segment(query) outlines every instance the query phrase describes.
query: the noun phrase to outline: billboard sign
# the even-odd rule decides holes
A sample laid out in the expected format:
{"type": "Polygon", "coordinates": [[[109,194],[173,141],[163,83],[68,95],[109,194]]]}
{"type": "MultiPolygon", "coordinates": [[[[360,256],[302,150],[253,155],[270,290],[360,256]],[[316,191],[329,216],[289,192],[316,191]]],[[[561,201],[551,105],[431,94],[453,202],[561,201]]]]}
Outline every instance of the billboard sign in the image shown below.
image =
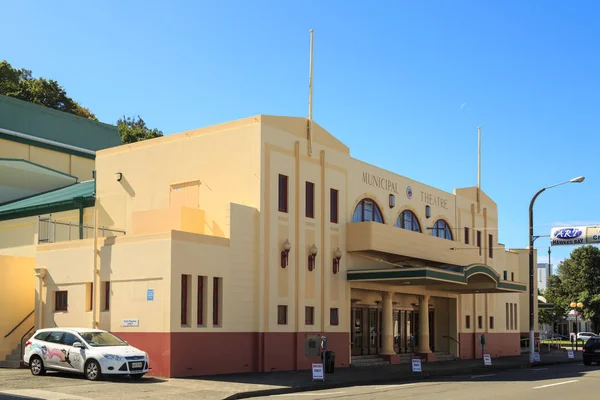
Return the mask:
{"type": "Polygon", "coordinates": [[[552,227],[550,237],[552,246],[561,245],[569,245],[592,244],[600,244],[600,226],[573,226],[569,227],[552,227]]]}

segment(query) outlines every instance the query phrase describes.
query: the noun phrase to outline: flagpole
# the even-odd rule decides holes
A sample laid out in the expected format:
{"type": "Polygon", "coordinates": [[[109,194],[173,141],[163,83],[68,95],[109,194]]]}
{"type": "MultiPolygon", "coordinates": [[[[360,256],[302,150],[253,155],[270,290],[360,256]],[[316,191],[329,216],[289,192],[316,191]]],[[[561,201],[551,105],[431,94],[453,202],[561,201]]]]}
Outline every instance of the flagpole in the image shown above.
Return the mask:
{"type": "Polygon", "coordinates": [[[312,155],[312,101],[313,79],[313,36],[314,32],[311,28],[310,33],[310,57],[309,64],[310,62],[309,73],[309,100],[308,123],[308,156],[312,155]]]}

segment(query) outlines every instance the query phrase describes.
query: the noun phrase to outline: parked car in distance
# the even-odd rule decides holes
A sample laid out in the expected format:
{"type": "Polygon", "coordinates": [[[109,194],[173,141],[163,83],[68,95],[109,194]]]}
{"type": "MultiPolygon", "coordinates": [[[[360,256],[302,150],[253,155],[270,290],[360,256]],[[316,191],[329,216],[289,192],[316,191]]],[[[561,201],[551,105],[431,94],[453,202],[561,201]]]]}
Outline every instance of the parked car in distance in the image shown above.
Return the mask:
{"type": "Polygon", "coordinates": [[[585,342],[591,337],[596,336],[596,334],[592,332],[580,332],[577,334],[577,338],[578,340],[582,340],[585,342]]]}
{"type": "Polygon", "coordinates": [[[139,379],[150,370],[149,365],[149,357],[146,353],[130,345],[116,336],[103,330],[84,328],[50,328],[37,330],[32,338],[25,343],[24,362],[30,369],[33,375],[43,375],[48,370],[54,370],[84,374],[88,380],[99,380],[103,374],[128,375],[135,379],[139,379]]]}
{"type": "Polygon", "coordinates": [[[591,363],[595,361],[600,363],[600,336],[593,336],[587,340],[584,346],[583,345],[582,353],[584,365],[591,365],[591,363]]]}

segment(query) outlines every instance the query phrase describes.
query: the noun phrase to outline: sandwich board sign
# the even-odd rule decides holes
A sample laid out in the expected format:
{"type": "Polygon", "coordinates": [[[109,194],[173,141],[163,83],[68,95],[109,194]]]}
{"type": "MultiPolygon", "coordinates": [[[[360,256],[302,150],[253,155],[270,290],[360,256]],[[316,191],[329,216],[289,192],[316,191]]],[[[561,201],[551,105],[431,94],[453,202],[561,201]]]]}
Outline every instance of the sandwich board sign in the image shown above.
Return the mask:
{"type": "Polygon", "coordinates": [[[489,354],[484,354],[484,365],[487,366],[491,366],[492,364],[491,355],[489,354]]]}
{"type": "Polygon", "coordinates": [[[312,377],[313,381],[317,380],[324,381],[324,377],[323,364],[319,363],[313,363],[312,366],[312,377]]]}
{"type": "Polygon", "coordinates": [[[568,358],[570,359],[574,359],[574,354],[573,350],[568,350],[568,358]]]}
{"type": "Polygon", "coordinates": [[[539,352],[534,352],[534,362],[540,362],[540,356],[539,352]]]}
{"type": "Polygon", "coordinates": [[[412,366],[411,368],[413,373],[418,372],[418,373],[422,373],[421,363],[421,359],[419,358],[413,358],[412,361],[412,366]]]}

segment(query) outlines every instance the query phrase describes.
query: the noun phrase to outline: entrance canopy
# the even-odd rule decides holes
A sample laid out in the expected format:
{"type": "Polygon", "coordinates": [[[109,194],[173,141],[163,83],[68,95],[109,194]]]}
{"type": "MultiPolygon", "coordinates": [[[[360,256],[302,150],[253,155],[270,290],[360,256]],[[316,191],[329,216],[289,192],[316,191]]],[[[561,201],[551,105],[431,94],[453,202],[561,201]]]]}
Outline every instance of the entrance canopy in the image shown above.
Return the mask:
{"type": "Polygon", "coordinates": [[[75,177],[23,159],[16,159],[0,158],[0,204],[6,203],[30,196],[64,187],[77,183],[77,178],[75,177]]]}
{"type": "Polygon", "coordinates": [[[375,282],[384,283],[396,286],[426,286],[432,289],[463,293],[505,293],[524,292],[527,288],[525,283],[502,280],[495,270],[485,264],[472,264],[465,266],[457,266],[451,265],[439,267],[426,266],[422,267],[407,267],[380,269],[352,270],[347,272],[347,280],[359,282],[375,282]]]}

